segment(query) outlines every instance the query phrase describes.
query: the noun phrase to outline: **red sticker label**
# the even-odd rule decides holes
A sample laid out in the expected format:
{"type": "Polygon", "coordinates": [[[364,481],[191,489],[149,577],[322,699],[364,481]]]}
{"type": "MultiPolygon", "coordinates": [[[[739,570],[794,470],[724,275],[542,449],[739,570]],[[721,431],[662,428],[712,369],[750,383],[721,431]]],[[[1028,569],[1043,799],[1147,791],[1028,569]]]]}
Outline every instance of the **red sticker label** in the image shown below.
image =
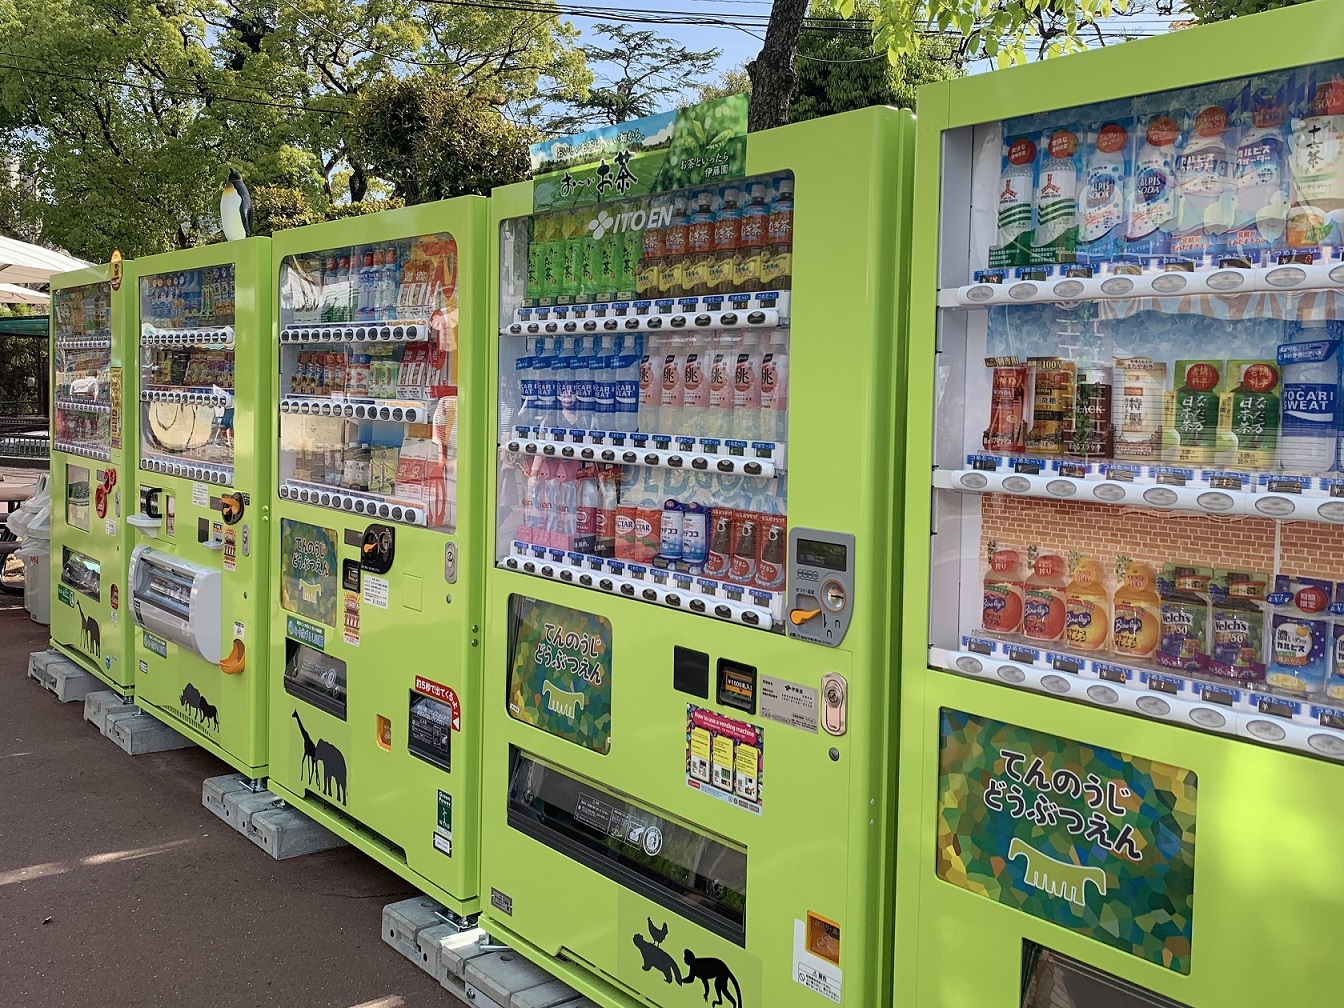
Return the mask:
{"type": "Polygon", "coordinates": [[[1198,135],[1205,137],[1219,136],[1227,130],[1227,113],[1221,106],[1209,106],[1199,112],[1196,118],[1196,131],[1198,135]]]}
{"type": "Polygon", "coordinates": [[[1037,153],[1036,143],[1026,138],[1015,141],[1010,147],[1008,153],[1009,164],[1020,165],[1031,163],[1035,158],[1037,153]]]}
{"type": "Polygon", "coordinates": [[[1273,389],[1278,383],[1278,372],[1273,366],[1266,364],[1256,364],[1247,367],[1243,375],[1242,383],[1245,389],[1255,392],[1265,392],[1273,389]]]}
{"type": "Polygon", "coordinates": [[[1219,370],[1210,364],[1194,364],[1186,371],[1186,387],[1195,391],[1210,391],[1219,383],[1219,370]]]}
{"type": "Polygon", "coordinates": [[[460,724],[461,711],[459,698],[452,688],[421,677],[417,675],[414,681],[414,690],[449,706],[451,710],[451,726],[453,730],[461,731],[460,724]]]}
{"type": "Polygon", "coordinates": [[[1100,130],[1097,137],[1096,145],[1098,150],[1104,153],[1112,153],[1122,149],[1128,144],[1128,132],[1124,127],[1116,123],[1109,123],[1100,130]]]}
{"type": "Polygon", "coordinates": [[[1149,124],[1147,131],[1147,139],[1151,145],[1159,147],[1174,144],[1179,136],[1180,128],[1175,119],[1169,116],[1164,115],[1155,117],[1149,124]]]}
{"type": "Polygon", "coordinates": [[[1061,129],[1056,131],[1051,135],[1048,146],[1049,155],[1053,158],[1066,158],[1074,155],[1078,147],[1078,138],[1076,134],[1070,131],[1061,129]]]}

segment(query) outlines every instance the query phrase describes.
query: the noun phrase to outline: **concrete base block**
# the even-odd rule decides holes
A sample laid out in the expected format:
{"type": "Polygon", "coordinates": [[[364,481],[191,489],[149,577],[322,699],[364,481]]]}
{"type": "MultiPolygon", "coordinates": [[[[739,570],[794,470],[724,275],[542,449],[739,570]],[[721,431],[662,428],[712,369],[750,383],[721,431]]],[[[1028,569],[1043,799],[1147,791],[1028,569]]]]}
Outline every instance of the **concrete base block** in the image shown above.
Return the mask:
{"type": "Polygon", "coordinates": [[[234,773],[206,779],[202,786],[202,805],[222,820],[233,825],[225,803],[225,797],[230,794],[251,793],[243,774],[234,773]]]}
{"type": "Polygon", "coordinates": [[[434,900],[421,896],[384,906],[382,918],[382,932],[383,940],[418,966],[433,974],[422,959],[422,953],[417,941],[418,934],[427,929],[437,927],[446,923],[439,914],[444,908],[434,900]]]}
{"type": "Polygon", "coordinates": [[[130,712],[109,714],[106,720],[107,727],[105,733],[117,746],[130,755],[136,755],[173,750],[194,746],[193,742],[153,717],[135,709],[130,712]]]}
{"type": "Polygon", "coordinates": [[[202,790],[202,804],[223,821],[277,860],[281,860],[342,846],[346,842],[267,790],[253,791],[244,775],[235,773],[204,780],[202,790]]]}
{"type": "Polygon", "coordinates": [[[525,958],[519,953],[510,950],[493,952],[475,958],[465,965],[465,982],[504,1008],[511,1008],[513,996],[554,981],[548,972],[525,958]]]}
{"type": "Polygon", "coordinates": [[[85,698],[84,718],[104,735],[108,735],[108,718],[115,714],[137,713],[138,709],[133,703],[126,703],[119,694],[109,689],[89,693],[85,698]]]}
{"type": "Polygon", "coordinates": [[[577,1002],[582,998],[581,994],[559,980],[551,980],[538,986],[514,994],[509,1003],[509,1008],[566,1008],[575,1008],[577,1002]]]}
{"type": "Polygon", "coordinates": [[[441,968],[435,975],[441,975],[440,983],[447,988],[460,993],[467,963],[478,957],[489,953],[479,945],[483,933],[478,927],[438,940],[437,950],[441,963],[441,968]]]}
{"type": "Polygon", "coordinates": [[[344,846],[345,841],[297,809],[287,806],[259,812],[253,815],[244,834],[274,859],[281,860],[344,846]]]}
{"type": "Polygon", "coordinates": [[[57,651],[49,650],[30,654],[28,675],[49,691],[55,694],[62,703],[84,700],[90,693],[104,689],[101,681],[57,651]]]}

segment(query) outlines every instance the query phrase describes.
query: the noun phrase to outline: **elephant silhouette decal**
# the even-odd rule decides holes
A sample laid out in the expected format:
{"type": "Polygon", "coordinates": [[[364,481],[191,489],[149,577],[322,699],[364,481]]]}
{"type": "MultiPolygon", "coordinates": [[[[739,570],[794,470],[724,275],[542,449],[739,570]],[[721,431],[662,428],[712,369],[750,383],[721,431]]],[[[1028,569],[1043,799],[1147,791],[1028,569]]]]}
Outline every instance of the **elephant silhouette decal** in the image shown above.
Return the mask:
{"type": "Polygon", "coordinates": [[[323,739],[315,742],[303,724],[298,711],[294,710],[292,715],[302,736],[304,750],[301,763],[301,776],[307,770],[307,785],[313,785],[321,771],[322,796],[331,798],[343,805],[347,802],[346,780],[347,776],[345,757],[335,745],[323,739]]]}
{"type": "Polygon", "coordinates": [[[649,939],[637,932],[632,939],[642,958],[642,970],[661,973],[666,983],[681,986],[690,985],[699,980],[702,985],[702,1000],[711,1004],[712,1008],[721,1008],[726,997],[731,1008],[744,1008],[739,983],[727,964],[722,959],[696,956],[689,948],[684,949],[685,972],[680,968],[674,957],[661,947],[668,935],[669,925],[656,926],[651,918],[647,918],[649,939]],[[712,984],[716,999],[712,1002],[708,1002],[712,984]]]}

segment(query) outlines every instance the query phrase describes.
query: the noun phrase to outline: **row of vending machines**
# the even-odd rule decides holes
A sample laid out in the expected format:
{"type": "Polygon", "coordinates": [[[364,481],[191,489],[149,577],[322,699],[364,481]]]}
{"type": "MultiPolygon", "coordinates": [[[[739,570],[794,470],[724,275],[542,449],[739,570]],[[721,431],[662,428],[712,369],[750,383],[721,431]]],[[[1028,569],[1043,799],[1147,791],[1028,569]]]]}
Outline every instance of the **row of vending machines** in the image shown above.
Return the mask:
{"type": "Polygon", "coordinates": [[[53,280],[53,488],[53,645],[186,735],[605,1008],[875,1006],[1221,1006],[1328,1001],[1344,814],[1329,798],[1344,776],[1344,418],[1339,407],[1344,326],[1344,17],[1318,2],[921,90],[918,114],[875,108],[749,135],[743,176],[552,210],[532,184],[63,275],[53,280]]]}

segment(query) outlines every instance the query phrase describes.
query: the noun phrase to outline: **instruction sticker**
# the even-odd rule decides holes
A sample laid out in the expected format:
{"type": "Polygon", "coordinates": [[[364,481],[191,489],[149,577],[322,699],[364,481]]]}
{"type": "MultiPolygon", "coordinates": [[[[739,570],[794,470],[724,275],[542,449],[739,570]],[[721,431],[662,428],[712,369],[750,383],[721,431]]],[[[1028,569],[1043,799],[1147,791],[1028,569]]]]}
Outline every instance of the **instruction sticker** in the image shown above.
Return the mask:
{"type": "Polygon", "coordinates": [[[119,367],[110,367],[108,371],[109,383],[109,404],[110,408],[109,425],[109,442],[111,450],[118,450],[122,449],[123,433],[122,415],[123,395],[123,369],[119,367]]]}
{"type": "Polygon", "coordinates": [[[389,583],[387,579],[369,574],[365,574],[362,579],[363,583],[362,592],[363,600],[366,604],[385,609],[389,608],[389,583]]]}
{"type": "Polygon", "coordinates": [[[762,813],[762,761],[764,729],[693,705],[687,705],[686,782],[688,786],[758,815],[762,813]]]}
{"type": "Polygon", "coordinates": [[[223,567],[226,572],[232,572],[236,570],[237,548],[235,531],[231,528],[227,528],[222,533],[223,544],[223,567]]]}
{"type": "Polygon", "coordinates": [[[439,789],[437,802],[436,825],[433,838],[433,844],[435,849],[451,857],[452,849],[453,824],[452,819],[452,795],[439,789]]]}
{"type": "Polygon", "coordinates": [[[170,537],[175,536],[175,496],[170,494],[164,494],[163,517],[165,534],[170,537]]]}
{"type": "Polygon", "coordinates": [[[760,714],[764,718],[815,734],[818,730],[818,690],[786,680],[762,675],[760,682],[760,714]]]}
{"type": "Polygon", "coordinates": [[[839,927],[810,913],[808,924],[795,918],[793,946],[793,978],[797,983],[837,1004],[842,1004],[842,972],[835,960],[839,959],[839,927]],[[833,943],[834,956],[829,950],[833,943]],[[809,937],[809,924],[813,933],[809,937]],[[823,957],[819,952],[827,953],[823,957]]]}
{"type": "Polygon", "coordinates": [[[146,631],[143,634],[143,644],[145,648],[163,658],[167,658],[167,642],[157,637],[146,631]]]}
{"type": "Polygon", "coordinates": [[[451,771],[451,740],[453,713],[448,705],[418,692],[410,691],[407,745],[409,753],[446,771],[451,771]]]}
{"type": "Polygon", "coordinates": [[[204,508],[208,508],[210,497],[209,488],[206,484],[197,482],[193,484],[192,493],[192,501],[195,506],[204,508]]]}
{"type": "Polygon", "coordinates": [[[344,594],[344,609],[343,638],[346,644],[357,647],[360,645],[360,596],[355,592],[347,590],[344,594]]]}
{"type": "Polygon", "coordinates": [[[325,640],[325,634],[323,629],[303,622],[291,616],[287,616],[286,635],[291,639],[320,651],[324,650],[325,640]]]}

